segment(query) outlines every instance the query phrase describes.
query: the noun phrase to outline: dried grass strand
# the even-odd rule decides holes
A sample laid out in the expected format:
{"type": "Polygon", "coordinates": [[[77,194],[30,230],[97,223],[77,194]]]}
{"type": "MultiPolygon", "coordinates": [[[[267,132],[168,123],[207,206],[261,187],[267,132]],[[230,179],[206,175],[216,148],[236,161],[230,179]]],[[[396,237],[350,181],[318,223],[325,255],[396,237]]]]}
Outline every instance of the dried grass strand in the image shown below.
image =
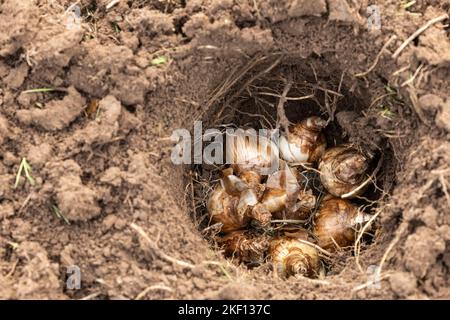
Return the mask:
{"type": "Polygon", "coordinates": [[[400,54],[408,45],[410,43],[418,36],[430,27],[435,24],[449,18],[448,14],[444,14],[442,15],[430,20],[416,31],[400,45],[400,47],[396,50],[392,56],[393,59],[396,59],[400,54]]]}

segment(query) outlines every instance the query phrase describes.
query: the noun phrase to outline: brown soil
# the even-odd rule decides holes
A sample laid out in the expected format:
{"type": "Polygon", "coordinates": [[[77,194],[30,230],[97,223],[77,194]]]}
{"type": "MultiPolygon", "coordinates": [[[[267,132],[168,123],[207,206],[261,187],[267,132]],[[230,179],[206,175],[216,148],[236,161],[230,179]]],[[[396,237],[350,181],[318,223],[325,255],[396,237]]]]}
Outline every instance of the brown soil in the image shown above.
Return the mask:
{"type": "Polygon", "coordinates": [[[394,59],[392,54],[402,42],[428,21],[450,11],[449,0],[421,0],[406,10],[396,1],[379,0],[382,30],[367,30],[366,8],[372,1],[321,0],[317,1],[150,0],[122,1],[107,11],[108,0],[79,0],[83,18],[82,28],[68,28],[65,11],[72,1],[1,0],[0,5],[0,237],[0,298],[124,298],[163,299],[167,298],[276,299],[344,299],[450,298],[450,95],[450,33],[447,19],[428,28],[394,59]],[[312,114],[334,117],[329,129],[330,143],[353,140],[385,155],[377,181],[385,196],[376,195],[377,230],[371,244],[365,243],[358,258],[361,270],[352,252],[341,252],[325,282],[275,279],[267,270],[234,266],[209,244],[200,232],[202,208],[196,208],[195,182],[202,168],[174,166],[170,159],[172,143],[169,138],[175,128],[193,129],[193,120],[204,120],[209,127],[230,123],[243,124],[256,123],[250,112],[274,117],[274,110],[263,103],[275,104],[277,98],[257,94],[263,92],[281,93],[287,75],[297,83],[288,96],[315,95],[315,99],[287,102],[286,111],[290,121],[312,114]],[[66,290],[67,266],[79,265],[82,277],[81,290],[66,290]],[[17,188],[13,186],[23,157],[31,164],[34,186],[23,176],[17,188]],[[359,287],[368,281],[367,269],[382,264],[380,287],[359,287]],[[398,36],[381,55],[375,68],[363,76],[354,76],[369,69],[392,34],[398,36]],[[157,67],[149,62],[163,54],[170,59],[157,67]],[[52,92],[26,93],[22,91],[48,87],[58,88],[52,92]],[[56,217],[55,205],[67,220],[56,217]],[[322,89],[340,92],[342,97],[322,89]]]}

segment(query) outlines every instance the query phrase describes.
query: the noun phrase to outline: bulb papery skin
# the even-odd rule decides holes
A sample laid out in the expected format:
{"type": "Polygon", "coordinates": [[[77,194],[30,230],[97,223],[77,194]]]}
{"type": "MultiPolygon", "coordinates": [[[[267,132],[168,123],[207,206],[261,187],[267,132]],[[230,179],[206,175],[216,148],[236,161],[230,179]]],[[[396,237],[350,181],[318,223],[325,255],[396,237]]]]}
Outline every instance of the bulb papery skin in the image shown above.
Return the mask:
{"type": "Polygon", "coordinates": [[[285,169],[277,171],[268,177],[265,190],[261,202],[272,214],[275,219],[304,220],[308,218],[316,204],[316,198],[309,189],[301,189],[298,180],[299,176],[298,171],[294,168],[290,168],[286,165],[285,169]]]}
{"type": "Polygon", "coordinates": [[[284,236],[283,237],[279,237],[272,240],[269,252],[275,274],[282,278],[286,278],[297,275],[313,278],[319,278],[323,273],[323,266],[320,260],[319,253],[317,249],[309,244],[298,240],[299,239],[284,236]]]}
{"type": "Polygon", "coordinates": [[[266,189],[277,189],[284,190],[287,194],[289,196],[295,195],[298,191],[300,187],[298,183],[297,178],[298,174],[295,168],[289,168],[286,164],[285,169],[279,170],[268,176],[266,183],[266,189]]]}
{"type": "Polygon", "coordinates": [[[258,235],[245,231],[234,231],[216,240],[224,250],[225,256],[234,259],[240,263],[244,263],[250,266],[257,266],[263,263],[270,244],[269,237],[266,235],[258,235]]]}
{"type": "Polygon", "coordinates": [[[326,125],[326,121],[318,117],[310,117],[305,119],[289,128],[289,134],[287,137],[282,135],[279,140],[279,148],[281,157],[289,163],[314,163],[319,160],[326,148],[326,141],[325,137],[321,131],[326,125]]]}
{"type": "Polygon", "coordinates": [[[259,188],[261,183],[262,176],[258,173],[255,171],[243,171],[245,172],[241,172],[239,176],[243,182],[247,183],[250,188],[259,188]]]}
{"type": "Polygon", "coordinates": [[[250,206],[251,207],[255,206],[258,202],[258,199],[256,193],[253,189],[247,189],[240,193],[238,208],[238,214],[241,215],[247,214],[246,213],[250,206]]]}
{"type": "Polygon", "coordinates": [[[226,169],[222,172],[224,176],[221,180],[221,184],[217,186],[210,196],[207,203],[207,208],[210,218],[213,223],[222,223],[221,232],[228,232],[244,228],[253,218],[261,227],[265,228],[270,226],[271,214],[266,208],[259,203],[259,199],[262,193],[262,185],[257,184],[256,188],[251,188],[248,184],[238,177],[231,175],[232,171],[226,169]]]}
{"type": "Polygon", "coordinates": [[[303,153],[302,149],[295,144],[294,143],[290,143],[285,136],[280,136],[279,147],[280,153],[282,158],[289,163],[303,163],[308,162],[309,156],[309,150],[306,149],[303,153]]]}
{"type": "Polygon", "coordinates": [[[344,248],[353,246],[355,239],[357,226],[369,220],[371,216],[359,211],[357,207],[347,200],[333,197],[329,197],[321,202],[318,214],[315,216],[313,233],[317,237],[319,246],[331,252],[344,248]]]}
{"type": "Polygon", "coordinates": [[[297,210],[301,210],[302,209],[308,211],[314,210],[314,207],[315,209],[317,203],[317,199],[315,195],[313,194],[311,190],[301,190],[298,195],[298,200],[296,204],[297,206],[297,210]]]}
{"type": "Polygon", "coordinates": [[[299,190],[298,195],[296,202],[292,204],[287,208],[283,210],[274,211],[272,214],[273,218],[279,220],[301,220],[305,221],[309,219],[312,213],[315,208],[317,199],[311,192],[307,191],[299,190]]]}
{"type": "Polygon", "coordinates": [[[241,229],[245,227],[249,223],[250,219],[247,215],[244,209],[244,205],[240,201],[240,196],[233,196],[227,193],[225,189],[219,184],[214,190],[208,199],[207,206],[208,214],[212,223],[222,223],[221,232],[229,232],[241,229]],[[240,204],[240,208],[238,208],[240,204]]]}
{"type": "Polygon", "coordinates": [[[271,223],[272,215],[270,211],[262,204],[261,203],[257,203],[251,210],[248,214],[251,219],[253,219],[252,222],[256,224],[259,228],[266,229],[270,227],[271,223]]]}
{"type": "Polygon", "coordinates": [[[243,181],[243,180],[232,174],[228,174],[221,179],[221,183],[226,192],[231,195],[238,196],[245,190],[249,189],[249,188],[248,184],[243,181]]]}
{"type": "Polygon", "coordinates": [[[275,170],[278,166],[278,159],[279,151],[277,145],[272,141],[266,137],[257,135],[256,132],[249,130],[242,130],[232,134],[227,135],[226,156],[228,162],[229,160],[237,175],[247,171],[252,171],[261,175],[266,175],[275,170]]]}
{"type": "Polygon", "coordinates": [[[285,190],[279,189],[266,189],[266,190],[263,195],[261,202],[267,209],[269,211],[272,213],[280,211],[285,209],[287,204],[288,198],[288,196],[285,190]]]}
{"type": "Polygon", "coordinates": [[[265,206],[271,213],[279,212],[292,207],[296,199],[299,190],[299,186],[297,182],[296,170],[287,166],[284,170],[280,170],[268,176],[264,193],[261,200],[261,204],[265,206]]]}
{"type": "Polygon", "coordinates": [[[349,198],[353,198],[362,194],[366,190],[367,184],[364,188],[357,189],[367,178],[367,173],[369,165],[369,159],[367,158],[351,145],[342,145],[326,150],[319,163],[320,179],[323,185],[329,193],[337,197],[338,197],[354,192],[349,198]]]}

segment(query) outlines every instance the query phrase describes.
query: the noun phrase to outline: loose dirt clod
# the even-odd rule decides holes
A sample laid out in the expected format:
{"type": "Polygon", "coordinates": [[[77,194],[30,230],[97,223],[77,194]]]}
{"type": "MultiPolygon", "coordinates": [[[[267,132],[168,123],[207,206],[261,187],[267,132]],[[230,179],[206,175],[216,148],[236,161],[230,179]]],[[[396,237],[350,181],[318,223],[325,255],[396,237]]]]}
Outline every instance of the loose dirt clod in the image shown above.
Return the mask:
{"type": "Polygon", "coordinates": [[[72,87],[67,90],[67,96],[62,100],[49,102],[42,110],[31,106],[31,110],[18,110],[16,114],[19,121],[25,125],[35,125],[45,130],[52,131],[60,130],[66,127],[80,115],[83,109],[85,99],[79,94],[75,88],[72,87]]]}
{"type": "Polygon", "coordinates": [[[78,164],[72,160],[66,160],[68,161],[52,163],[49,168],[54,176],[52,178],[57,206],[61,214],[71,221],[85,221],[93,218],[101,214],[101,209],[97,202],[96,191],[83,184],[80,177],[82,172],[78,164]]]}

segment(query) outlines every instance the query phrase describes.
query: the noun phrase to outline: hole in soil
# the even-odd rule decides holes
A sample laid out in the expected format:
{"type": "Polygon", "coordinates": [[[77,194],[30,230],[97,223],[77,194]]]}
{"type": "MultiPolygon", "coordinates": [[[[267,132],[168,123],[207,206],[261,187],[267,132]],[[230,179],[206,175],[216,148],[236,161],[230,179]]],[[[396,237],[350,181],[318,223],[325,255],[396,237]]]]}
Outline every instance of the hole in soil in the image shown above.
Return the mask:
{"type": "MultiPolygon", "coordinates": [[[[377,135],[375,127],[370,125],[375,117],[389,117],[389,107],[385,110],[373,110],[372,103],[385,87],[381,80],[367,87],[356,83],[354,77],[346,75],[337,67],[317,57],[304,59],[273,57],[256,57],[246,65],[225,76],[225,80],[212,92],[208,111],[203,120],[203,129],[214,128],[223,132],[227,129],[280,129],[281,135],[287,136],[284,125],[277,107],[284,90],[286,99],[283,108],[290,125],[290,139],[295,133],[291,128],[311,117],[318,117],[328,122],[322,130],[328,148],[320,161],[305,164],[300,161],[280,161],[278,171],[269,175],[261,175],[261,181],[254,183],[246,175],[246,171],[233,166],[233,179],[240,179],[239,184],[228,185],[232,179],[225,178],[230,172],[229,165],[195,165],[191,169],[193,196],[196,206],[192,216],[202,236],[206,238],[214,249],[222,251],[226,257],[243,266],[250,268],[258,267],[269,272],[273,270],[282,278],[298,273],[302,275],[315,278],[340,272],[348,259],[371,245],[376,228],[372,218],[380,209],[395,181],[395,161],[388,139],[377,135]],[[321,164],[335,147],[351,145],[345,156],[329,156],[334,161],[330,170],[340,178],[346,175],[345,170],[350,170],[353,178],[358,171],[358,162],[362,157],[367,166],[344,194],[345,200],[329,194],[333,186],[325,185],[320,176],[327,168],[321,164]],[[250,218],[224,232],[226,221],[213,216],[221,211],[250,218]],[[250,188],[257,200],[240,208],[240,200],[250,188]],[[292,192],[288,190],[290,183],[282,185],[281,181],[287,181],[291,173],[298,184],[292,192]],[[269,211],[271,221],[267,222],[259,213],[269,211]],[[269,190],[284,188],[282,196],[269,190]],[[276,177],[280,178],[280,172],[282,179],[277,179],[281,187],[275,186],[276,177]],[[254,209],[262,204],[263,208],[255,213],[254,209]]],[[[401,103],[393,99],[392,104],[401,103]]]]}
{"type": "Polygon", "coordinates": [[[184,16],[177,19],[174,19],[174,23],[175,31],[176,34],[181,34],[185,39],[187,36],[183,31],[183,27],[185,23],[189,20],[189,18],[188,16],[184,16]]]}
{"type": "Polygon", "coordinates": [[[238,19],[236,22],[236,26],[241,29],[248,28],[256,26],[256,20],[252,20],[238,19]]]}
{"type": "Polygon", "coordinates": [[[135,105],[125,105],[125,109],[126,108],[128,112],[132,113],[136,113],[136,109],[137,109],[135,105]]]}

